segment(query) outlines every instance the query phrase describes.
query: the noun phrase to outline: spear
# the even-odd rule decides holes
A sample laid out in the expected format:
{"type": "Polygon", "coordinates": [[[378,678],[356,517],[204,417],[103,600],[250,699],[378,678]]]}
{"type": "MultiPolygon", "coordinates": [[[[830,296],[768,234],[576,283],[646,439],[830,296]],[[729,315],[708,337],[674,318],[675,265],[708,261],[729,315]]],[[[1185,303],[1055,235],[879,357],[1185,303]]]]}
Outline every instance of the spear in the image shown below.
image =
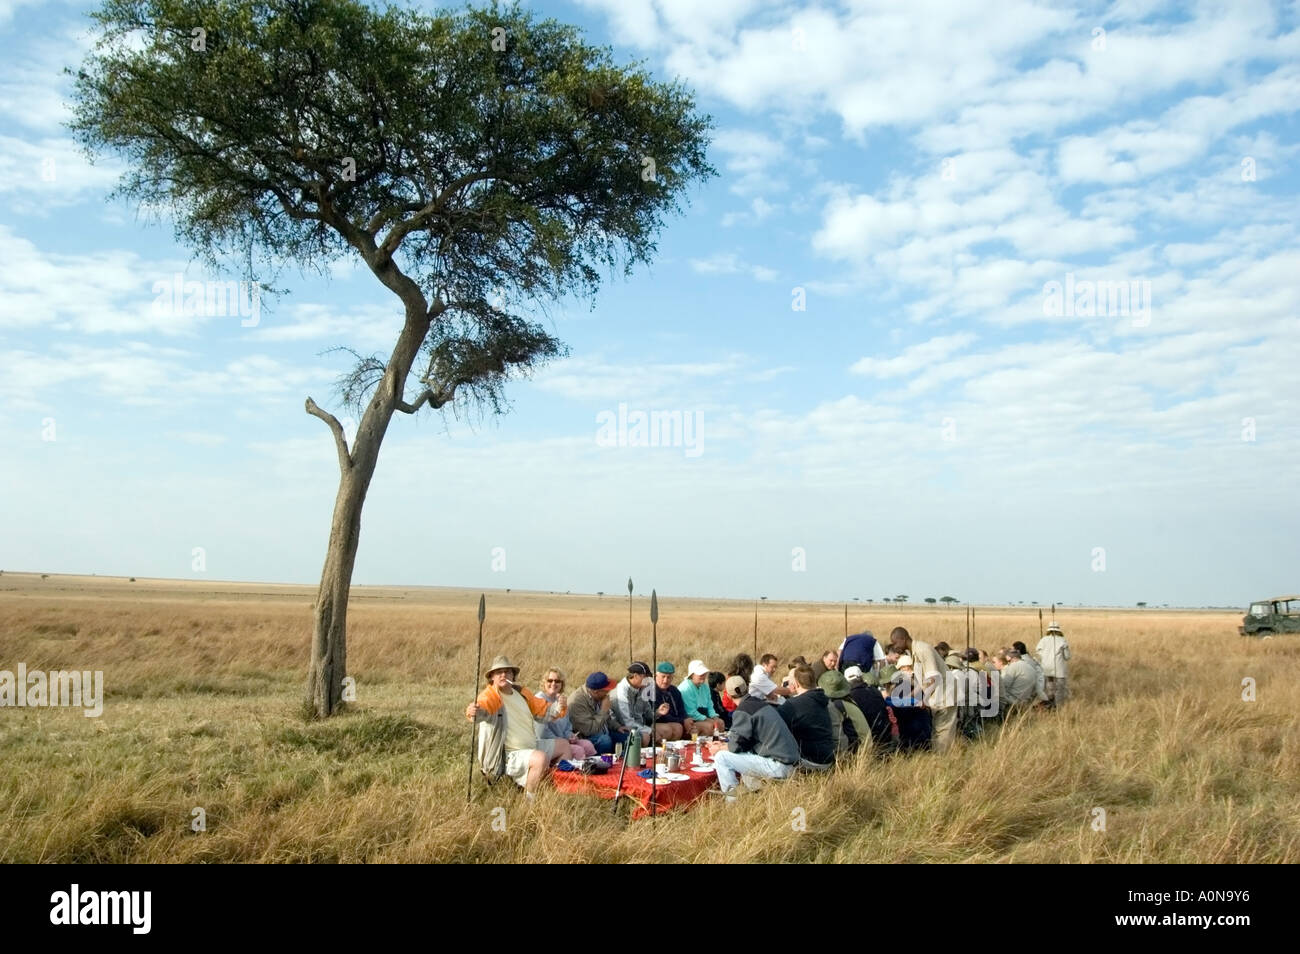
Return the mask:
{"type": "MultiPolygon", "coordinates": [[[[651,772],[652,791],[651,806],[651,816],[653,821],[656,814],[657,802],[657,768],[656,747],[657,737],[655,729],[655,724],[652,711],[651,732],[651,772]]],[[[652,680],[657,672],[657,625],[658,615],[657,594],[653,587],[650,606],[650,616],[652,623],[652,680]]],[[[652,687],[652,706],[657,700],[657,691],[652,687]]]]}
{"type": "Polygon", "coordinates": [[[1038,607],[1038,618],[1040,629],[1040,642],[1043,636],[1043,617],[1041,607],[1038,607]]]}
{"type": "Polygon", "coordinates": [[[962,672],[964,700],[968,703],[962,708],[966,710],[962,716],[962,730],[968,739],[972,737],[971,727],[976,717],[969,706],[969,698],[971,690],[969,651],[971,647],[971,612],[969,604],[967,604],[966,623],[966,652],[962,658],[962,672]]]}
{"type": "Polygon", "coordinates": [[[627,586],[628,590],[629,625],[628,629],[629,647],[629,665],[633,660],[632,629],[632,606],[633,580],[629,577],[627,586]]]}
{"type": "Polygon", "coordinates": [[[844,607],[844,635],[846,640],[849,634],[848,615],[848,606],[846,601],[844,607]]]}
{"type": "MultiPolygon", "coordinates": [[[[477,684],[481,667],[483,627],[485,616],[485,594],[481,594],[478,609],[478,633],[475,671],[473,681],[473,689],[477,697],[477,684]]],[[[477,723],[473,723],[471,730],[467,791],[467,804],[471,802],[477,731],[477,723]]]]}
{"type": "Polygon", "coordinates": [[[754,606],[754,624],[753,631],[754,657],[757,661],[758,653],[758,601],[755,599],[754,606]]]}

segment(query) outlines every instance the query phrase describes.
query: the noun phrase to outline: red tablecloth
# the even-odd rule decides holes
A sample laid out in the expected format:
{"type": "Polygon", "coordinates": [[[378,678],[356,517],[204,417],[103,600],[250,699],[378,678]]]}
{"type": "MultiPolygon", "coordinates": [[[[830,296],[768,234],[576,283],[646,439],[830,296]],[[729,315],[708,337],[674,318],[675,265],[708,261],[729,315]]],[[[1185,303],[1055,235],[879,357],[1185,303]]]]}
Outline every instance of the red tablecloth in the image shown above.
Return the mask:
{"type": "MultiPolygon", "coordinates": [[[[653,800],[657,814],[688,806],[716,785],[716,772],[694,773],[689,764],[684,766],[679,773],[691,776],[687,781],[667,782],[660,778],[653,788],[653,800]]],[[[592,795],[604,799],[613,799],[617,790],[621,763],[616,761],[609,771],[602,775],[584,775],[579,772],[552,772],[551,776],[558,791],[574,794],[592,795]]],[[[649,816],[652,799],[652,786],[650,780],[642,778],[635,773],[646,768],[643,764],[636,767],[629,765],[623,782],[622,796],[632,798],[636,804],[632,818],[637,819],[649,816]]]]}

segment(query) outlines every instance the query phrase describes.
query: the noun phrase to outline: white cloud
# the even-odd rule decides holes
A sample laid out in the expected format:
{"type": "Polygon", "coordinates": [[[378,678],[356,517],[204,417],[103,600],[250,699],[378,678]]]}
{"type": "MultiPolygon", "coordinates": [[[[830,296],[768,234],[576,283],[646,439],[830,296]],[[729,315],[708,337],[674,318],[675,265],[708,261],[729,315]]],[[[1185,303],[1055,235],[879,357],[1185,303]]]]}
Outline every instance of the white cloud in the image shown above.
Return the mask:
{"type": "Polygon", "coordinates": [[[964,332],[950,335],[935,337],[907,348],[898,356],[890,358],[863,357],[853,364],[850,369],[852,373],[882,378],[909,377],[965,348],[977,339],[973,333],[964,332]]]}
{"type": "Polygon", "coordinates": [[[718,275],[748,274],[758,281],[767,282],[773,281],[779,275],[777,271],[768,267],[746,263],[735,253],[717,253],[705,259],[692,259],[690,264],[693,270],[699,274],[718,275]]]}

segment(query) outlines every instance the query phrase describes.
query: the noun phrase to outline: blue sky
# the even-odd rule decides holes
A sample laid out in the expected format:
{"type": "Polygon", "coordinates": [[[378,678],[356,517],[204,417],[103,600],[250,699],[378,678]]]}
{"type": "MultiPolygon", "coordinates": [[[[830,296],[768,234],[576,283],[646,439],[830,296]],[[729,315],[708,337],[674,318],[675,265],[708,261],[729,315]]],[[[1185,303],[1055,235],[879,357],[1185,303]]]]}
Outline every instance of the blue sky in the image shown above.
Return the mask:
{"type": "MultiPolygon", "coordinates": [[[[717,124],[710,156],[720,173],[662,233],[654,267],[605,283],[594,307],[564,302],[553,319],[572,356],[509,388],[511,414],[484,420],[452,415],[394,419],[366,507],[355,582],[620,592],[628,575],[663,594],[814,599],[950,596],[984,602],[1229,605],[1296,589],[1300,552],[1295,483],[1300,467],[1299,17],[1295,4],[768,3],[752,0],[558,0],[531,3],[664,78],[681,77],[717,124]],[[700,427],[693,446],[629,446],[601,438],[598,421],[624,412],[679,412],[700,427]],[[1098,293],[1098,308],[1050,309],[1051,286],[1098,293]]],[[[319,576],[338,473],[327,429],[302,411],[305,396],[335,409],[336,345],[389,349],[400,317],[393,297],[367,274],[341,264],[328,279],[284,276],[290,295],[262,305],[257,321],[158,312],[154,283],[210,279],[161,224],[106,196],[122,167],[110,156],[88,165],[63,129],[68,83],[59,70],[78,63],[88,44],[85,3],[0,1],[0,569],[310,583],[319,576]]]]}

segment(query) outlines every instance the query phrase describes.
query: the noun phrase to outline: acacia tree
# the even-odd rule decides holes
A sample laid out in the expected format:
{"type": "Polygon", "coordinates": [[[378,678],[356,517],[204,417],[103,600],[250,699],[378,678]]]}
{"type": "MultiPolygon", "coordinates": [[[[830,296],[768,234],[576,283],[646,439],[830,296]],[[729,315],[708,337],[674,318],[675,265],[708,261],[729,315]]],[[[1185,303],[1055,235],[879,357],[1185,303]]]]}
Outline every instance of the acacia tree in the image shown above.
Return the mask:
{"type": "Polygon", "coordinates": [[[378,12],[355,0],[107,0],[95,15],[102,33],[77,74],[74,131],[89,152],[114,151],[129,162],[117,193],[171,215],[179,238],[209,265],[239,259],[250,277],[283,261],[313,271],[354,255],[396,299],[405,320],[389,355],[362,355],[341,382],[341,397],[360,417],[351,446],[337,417],[308,397],[305,410],[329,426],[341,473],[314,615],[308,698],[319,717],[337,710],[346,669],[346,615],[363,505],[391,417],[466,403],[500,413],[507,380],[563,353],[564,347],[536,318],[537,309],[566,295],[594,296],[604,271],[625,273],[651,259],[665,214],[679,211],[689,184],[715,174],[705,156],[709,123],[685,88],[615,64],[608,50],[588,46],[576,29],[500,5],[433,15],[390,8],[378,12]]]}

